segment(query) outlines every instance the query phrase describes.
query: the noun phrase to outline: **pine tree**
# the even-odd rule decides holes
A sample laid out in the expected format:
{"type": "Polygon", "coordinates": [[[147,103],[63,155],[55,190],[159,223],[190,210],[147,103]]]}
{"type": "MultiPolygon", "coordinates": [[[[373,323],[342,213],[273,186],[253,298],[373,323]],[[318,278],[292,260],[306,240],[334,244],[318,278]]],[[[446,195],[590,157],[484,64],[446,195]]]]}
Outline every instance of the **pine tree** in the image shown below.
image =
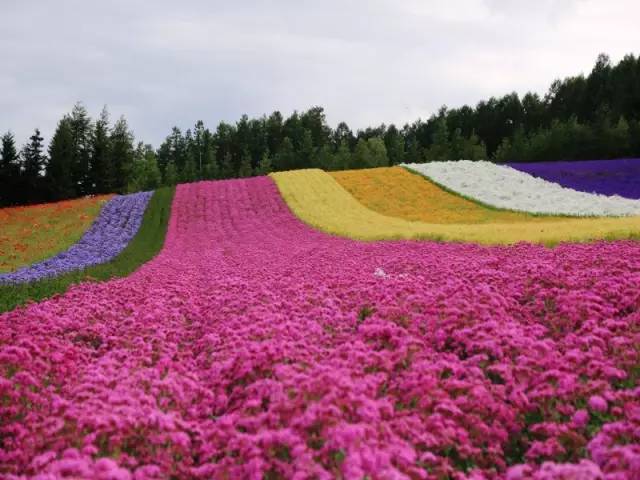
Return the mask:
{"type": "Polygon", "coordinates": [[[114,174],[114,179],[113,190],[118,193],[124,193],[127,189],[132,171],[134,152],[134,137],[128,126],[124,116],[121,116],[115,124],[111,132],[110,139],[110,145],[111,163],[114,174]]]}
{"type": "Polygon", "coordinates": [[[146,158],[146,181],[144,186],[144,190],[154,190],[158,188],[162,185],[162,178],[160,170],[157,162],[157,158],[155,153],[152,148],[151,145],[147,145],[146,158]]]}
{"type": "Polygon", "coordinates": [[[234,170],[232,160],[232,156],[230,152],[226,152],[223,157],[221,168],[221,178],[223,179],[236,178],[236,173],[234,170]]]}
{"type": "Polygon", "coordinates": [[[1,138],[0,165],[0,206],[5,206],[17,204],[19,200],[20,166],[18,153],[16,147],[14,135],[10,132],[6,132],[1,138]]]}
{"type": "Polygon", "coordinates": [[[92,181],[90,173],[91,145],[92,130],[91,125],[91,120],[86,109],[81,102],[77,102],[73,108],[70,117],[70,123],[74,147],[72,162],[72,177],[77,196],[82,196],[93,192],[92,181]]]}
{"type": "Polygon", "coordinates": [[[46,158],[43,152],[43,138],[40,134],[40,130],[36,128],[28,143],[24,147],[22,151],[23,163],[23,172],[22,172],[24,191],[24,197],[27,203],[36,203],[44,200],[42,174],[44,170],[46,162],[46,158]]]}
{"type": "Polygon", "coordinates": [[[114,177],[114,173],[111,162],[112,158],[110,154],[109,121],[109,116],[106,105],[100,114],[100,118],[96,121],[91,140],[91,172],[92,184],[96,193],[109,193],[113,190],[115,181],[114,177]]]}
{"type": "Polygon", "coordinates": [[[242,178],[246,178],[251,176],[253,172],[251,164],[251,158],[249,153],[247,149],[245,149],[242,156],[240,165],[238,173],[238,177],[242,178]]]}
{"type": "Polygon", "coordinates": [[[451,144],[449,140],[449,132],[445,118],[439,118],[436,123],[436,130],[432,137],[432,143],[428,149],[424,153],[424,159],[427,161],[435,161],[450,160],[452,157],[451,144]]]}
{"type": "Polygon", "coordinates": [[[49,146],[49,160],[45,179],[50,196],[53,201],[74,198],[76,191],[73,181],[73,173],[74,143],[73,133],[70,116],[65,115],[59,122],[56,129],[49,146]]]}
{"type": "Polygon", "coordinates": [[[303,134],[301,146],[297,156],[296,168],[311,168],[316,166],[316,157],[311,132],[307,129],[305,129],[303,134]]]}
{"type": "Polygon", "coordinates": [[[360,138],[357,143],[353,154],[351,160],[350,168],[354,169],[358,169],[367,168],[369,165],[369,150],[367,142],[364,138],[360,138]]]}
{"type": "Polygon", "coordinates": [[[258,166],[255,171],[256,175],[267,175],[273,171],[273,167],[271,157],[268,149],[263,152],[263,153],[258,166]]]}
{"type": "Polygon", "coordinates": [[[178,182],[178,173],[175,164],[173,160],[169,160],[165,170],[164,178],[164,182],[163,182],[165,186],[175,186],[178,182]]]}
{"type": "Polygon", "coordinates": [[[186,155],[186,160],[180,176],[182,182],[187,183],[196,181],[198,179],[198,175],[196,163],[192,152],[190,150],[186,155]]]}
{"type": "Polygon", "coordinates": [[[344,170],[350,168],[352,161],[352,154],[349,147],[349,143],[347,139],[342,139],[339,144],[338,148],[334,157],[334,166],[330,170],[344,170]]]}
{"type": "Polygon", "coordinates": [[[369,152],[368,165],[370,167],[382,167],[389,166],[389,160],[387,154],[387,150],[384,142],[382,138],[378,137],[373,137],[367,140],[367,147],[369,152]]]}
{"type": "Polygon", "coordinates": [[[317,156],[317,166],[325,171],[329,171],[334,169],[334,155],[331,148],[328,144],[324,144],[319,150],[317,156]]]}
{"type": "Polygon", "coordinates": [[[217,159],[216,151],[217,151],[216,147],[209,147],[206,151],[205,156],[203,170],[204,168],[204,179],[211,180],[220,178],[220,170],[217,159]]]}
{"type": "Polygon", "coordinates": [[[296,155],[294,149],[293,143],[289,137],[285,137],[282,142],[280,149],[276,154],[274,160],[275,167],[276,171],[283,171],[290,170],[295,168],[296,160],[296,155]]]}

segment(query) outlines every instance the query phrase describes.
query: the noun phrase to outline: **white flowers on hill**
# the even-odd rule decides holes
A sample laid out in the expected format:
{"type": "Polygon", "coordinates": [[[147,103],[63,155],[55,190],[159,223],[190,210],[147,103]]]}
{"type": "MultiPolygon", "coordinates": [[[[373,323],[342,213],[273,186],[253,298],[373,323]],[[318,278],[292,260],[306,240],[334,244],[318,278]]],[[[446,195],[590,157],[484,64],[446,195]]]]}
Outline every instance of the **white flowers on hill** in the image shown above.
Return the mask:
{"type": "Polygon", "coordinates": [[[499,165],[486,161],[477,161],[461,160],[457,161],[434,162],[419,164],[409,164],[405,166],[427,177],[446,188],[465,196],[494,207],[533,213],[557,215],[597,216],[617,216],[640,215],[640,200],[634,200],[616,196],[610,196],[576,191],[503,165],[499,165]]]}

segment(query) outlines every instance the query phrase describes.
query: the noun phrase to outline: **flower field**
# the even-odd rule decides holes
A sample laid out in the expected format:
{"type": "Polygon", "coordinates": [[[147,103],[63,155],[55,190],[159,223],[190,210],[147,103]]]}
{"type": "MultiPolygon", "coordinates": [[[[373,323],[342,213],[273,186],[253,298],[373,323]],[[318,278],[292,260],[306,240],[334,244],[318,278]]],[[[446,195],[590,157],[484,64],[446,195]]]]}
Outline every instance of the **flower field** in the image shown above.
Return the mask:
{"type": "Polygon", "coordinates": [[[439,185],[480,202],[495,207],[539,214],[583,216],[613,216],[640,215],[640,200],[582,192],[528,174],[507,166],[499,165],[486,161],[450,161],[408,165],[409,168],[428,177],[439,185]]]}
{"type": "Polygon", "coordinates": [[[633,199],[640,199],[640,159],[618,159],[616,160],[601,160],[527,163],[512,163],[508,165],[515,169],[560,185],[580,191],[610,195],[616,195],[633,199]]]}
{"type": "Polygon", "coordinates": [[[137,232],[142,220],[151,192],[143,192],[124,196],[116,196],[107,202],[94,223],[78,242],[72,245],[69,249],[43,261],[17,270],[13,272],[0,275],[0,284],[12,284],[36,281],[46,277],[56,276],[70,271],[82,269],[111,260],[122,251],[137,232]]]}
{"type": "MultiPolygon", "coordinates": [[[[178,479],[379,479],[638,480],[640,473],[640,242],[628,240],[563,243],[551,248],[531,242],[635,235],[640,229],[639,218],[574,218],[469,224],[413,222],[366,208],[344,189],[331,175],[318,170],[302,170],[249,179],[200,182],[157,191],[148,201],[138,232],[120,254],[97,269],[120,262],[123,278],[74,284],[62,294],[0,314],[0,479],[178,479]],[[400,240],[362,241],[398,236],[455,238],[466,243],[400,240]],[[470,243],[514,243],[525,239],[528,243],[489,246],[470,243]]],[[[406,171],[393,177],[430,182],[406,171]]],[[[381,183],[391,202],[402,203],[381,183]]],[[[434,192],[429,200],[451,198],[434,192]]],[[[413,183],[401,192],[422,188],[413,183]]],[[[362,181],[350,173],[348,183],[362,181]]]]}
{"type": "Polygon", "coordinates": [[[97,196],[60,202],[22,207],[0,208],[0,224],[2,228],[0,232],[0,272],[9,272],[26,265],[43,260],[64,250],[80,239],[83,234],[90,226],[99,213],[101,208],[111,196],[97,196]]]}
{"type": "Polygon", "coordinates": [[[458,224],[532,222],[557,221],[557,218],[534,216],[523,213],[492,209],[448,192],[419,175],[413,174],[400,167],[379,168],[330,172],[330,174],[338,183],[361,203],[368,208],[384,215],[428,223],[458,224]]]}
{"type": "Polygon", "coordinates": [[[525,241],[552,245],[564,241],[585,241],[595,239],[615,239],[636,238],[640,232],[640,217],[608,218],[563,218],[547,224],[535,222],[492,223],[474,225],[462,224],[433,224],[421,222],[410,222],[401,218],[387,216],[366,208],[351,195],[330,175],[320,170],[309,169],[271,174],[281,194],[293,212],[306,223],[325,232],[360,240],[405,239],[425,239],[470,242],[485,244],[512,244],[525,241]]]}

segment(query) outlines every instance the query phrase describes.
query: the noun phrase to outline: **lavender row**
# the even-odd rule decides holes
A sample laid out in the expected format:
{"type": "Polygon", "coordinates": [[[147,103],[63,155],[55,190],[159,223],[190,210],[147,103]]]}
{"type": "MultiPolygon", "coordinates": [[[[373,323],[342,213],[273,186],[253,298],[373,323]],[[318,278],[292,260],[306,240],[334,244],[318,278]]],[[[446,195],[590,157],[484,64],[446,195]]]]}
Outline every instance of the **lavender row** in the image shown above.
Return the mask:
{"type": "Polygon", "coordinates": [[[640,158],[630,159],[600,160],[541,162],[531,163],[512,163],[508,165],[515,169],[576,190],[607,195],[617,195],[632,199],[640,199],[640,158]]]}
{"type": "Polygon", "coordinates": [[[0,284],[17,284],[36,281],[48,277],[52,277],[72,271],[86,268],[90,266],[108,262],[122,252],[137,232],[141,224],[143,215],[153,192],[143,192],[133,194],[113,197],[103,208],[98,217],[81,239],[67,250],[41,262],[20,269],[13,272],[0,275],[0,284]]]}

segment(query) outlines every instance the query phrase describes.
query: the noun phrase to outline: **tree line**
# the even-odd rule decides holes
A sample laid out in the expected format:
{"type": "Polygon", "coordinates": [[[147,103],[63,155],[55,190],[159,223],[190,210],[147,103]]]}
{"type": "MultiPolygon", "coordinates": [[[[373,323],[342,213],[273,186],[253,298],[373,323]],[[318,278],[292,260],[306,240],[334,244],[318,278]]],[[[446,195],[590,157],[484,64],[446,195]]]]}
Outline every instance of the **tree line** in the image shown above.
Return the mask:
{"type": "Polygon", "coordinates": [[[20,150],[11,131],[2,136],[0,151],[0,205],[14,205],[66,199],[92,194],[132,192],[205,179],[224,179],[266,174],[275,171],[314,167],[330,170],[353,169],[418,162],[454,159],[492,159],[496,161],[525,161],[609,158],[640,155],[640,58],[629,54],[614,66],[607,55],[600,54],[590,73],[554,81],[544,97],[529,92],[521,98],[515,93],[454,109],[445,106],[429,118],[398,127],[384,124],[353,132],[344,121],[332,128],[327,124],[323,108],[318,106],[285,117],[278,111],[256,118],[244,115],[235,123],[220,122],[215,129],[210,129],[201,121],[184,131],[176,126],[157,149],[143,142],[137,142],[125,118],[121,117],[112,124],[106,106],[94,121],[80,102],[60,120],[46,151],[38,128],[20,150]]]}

